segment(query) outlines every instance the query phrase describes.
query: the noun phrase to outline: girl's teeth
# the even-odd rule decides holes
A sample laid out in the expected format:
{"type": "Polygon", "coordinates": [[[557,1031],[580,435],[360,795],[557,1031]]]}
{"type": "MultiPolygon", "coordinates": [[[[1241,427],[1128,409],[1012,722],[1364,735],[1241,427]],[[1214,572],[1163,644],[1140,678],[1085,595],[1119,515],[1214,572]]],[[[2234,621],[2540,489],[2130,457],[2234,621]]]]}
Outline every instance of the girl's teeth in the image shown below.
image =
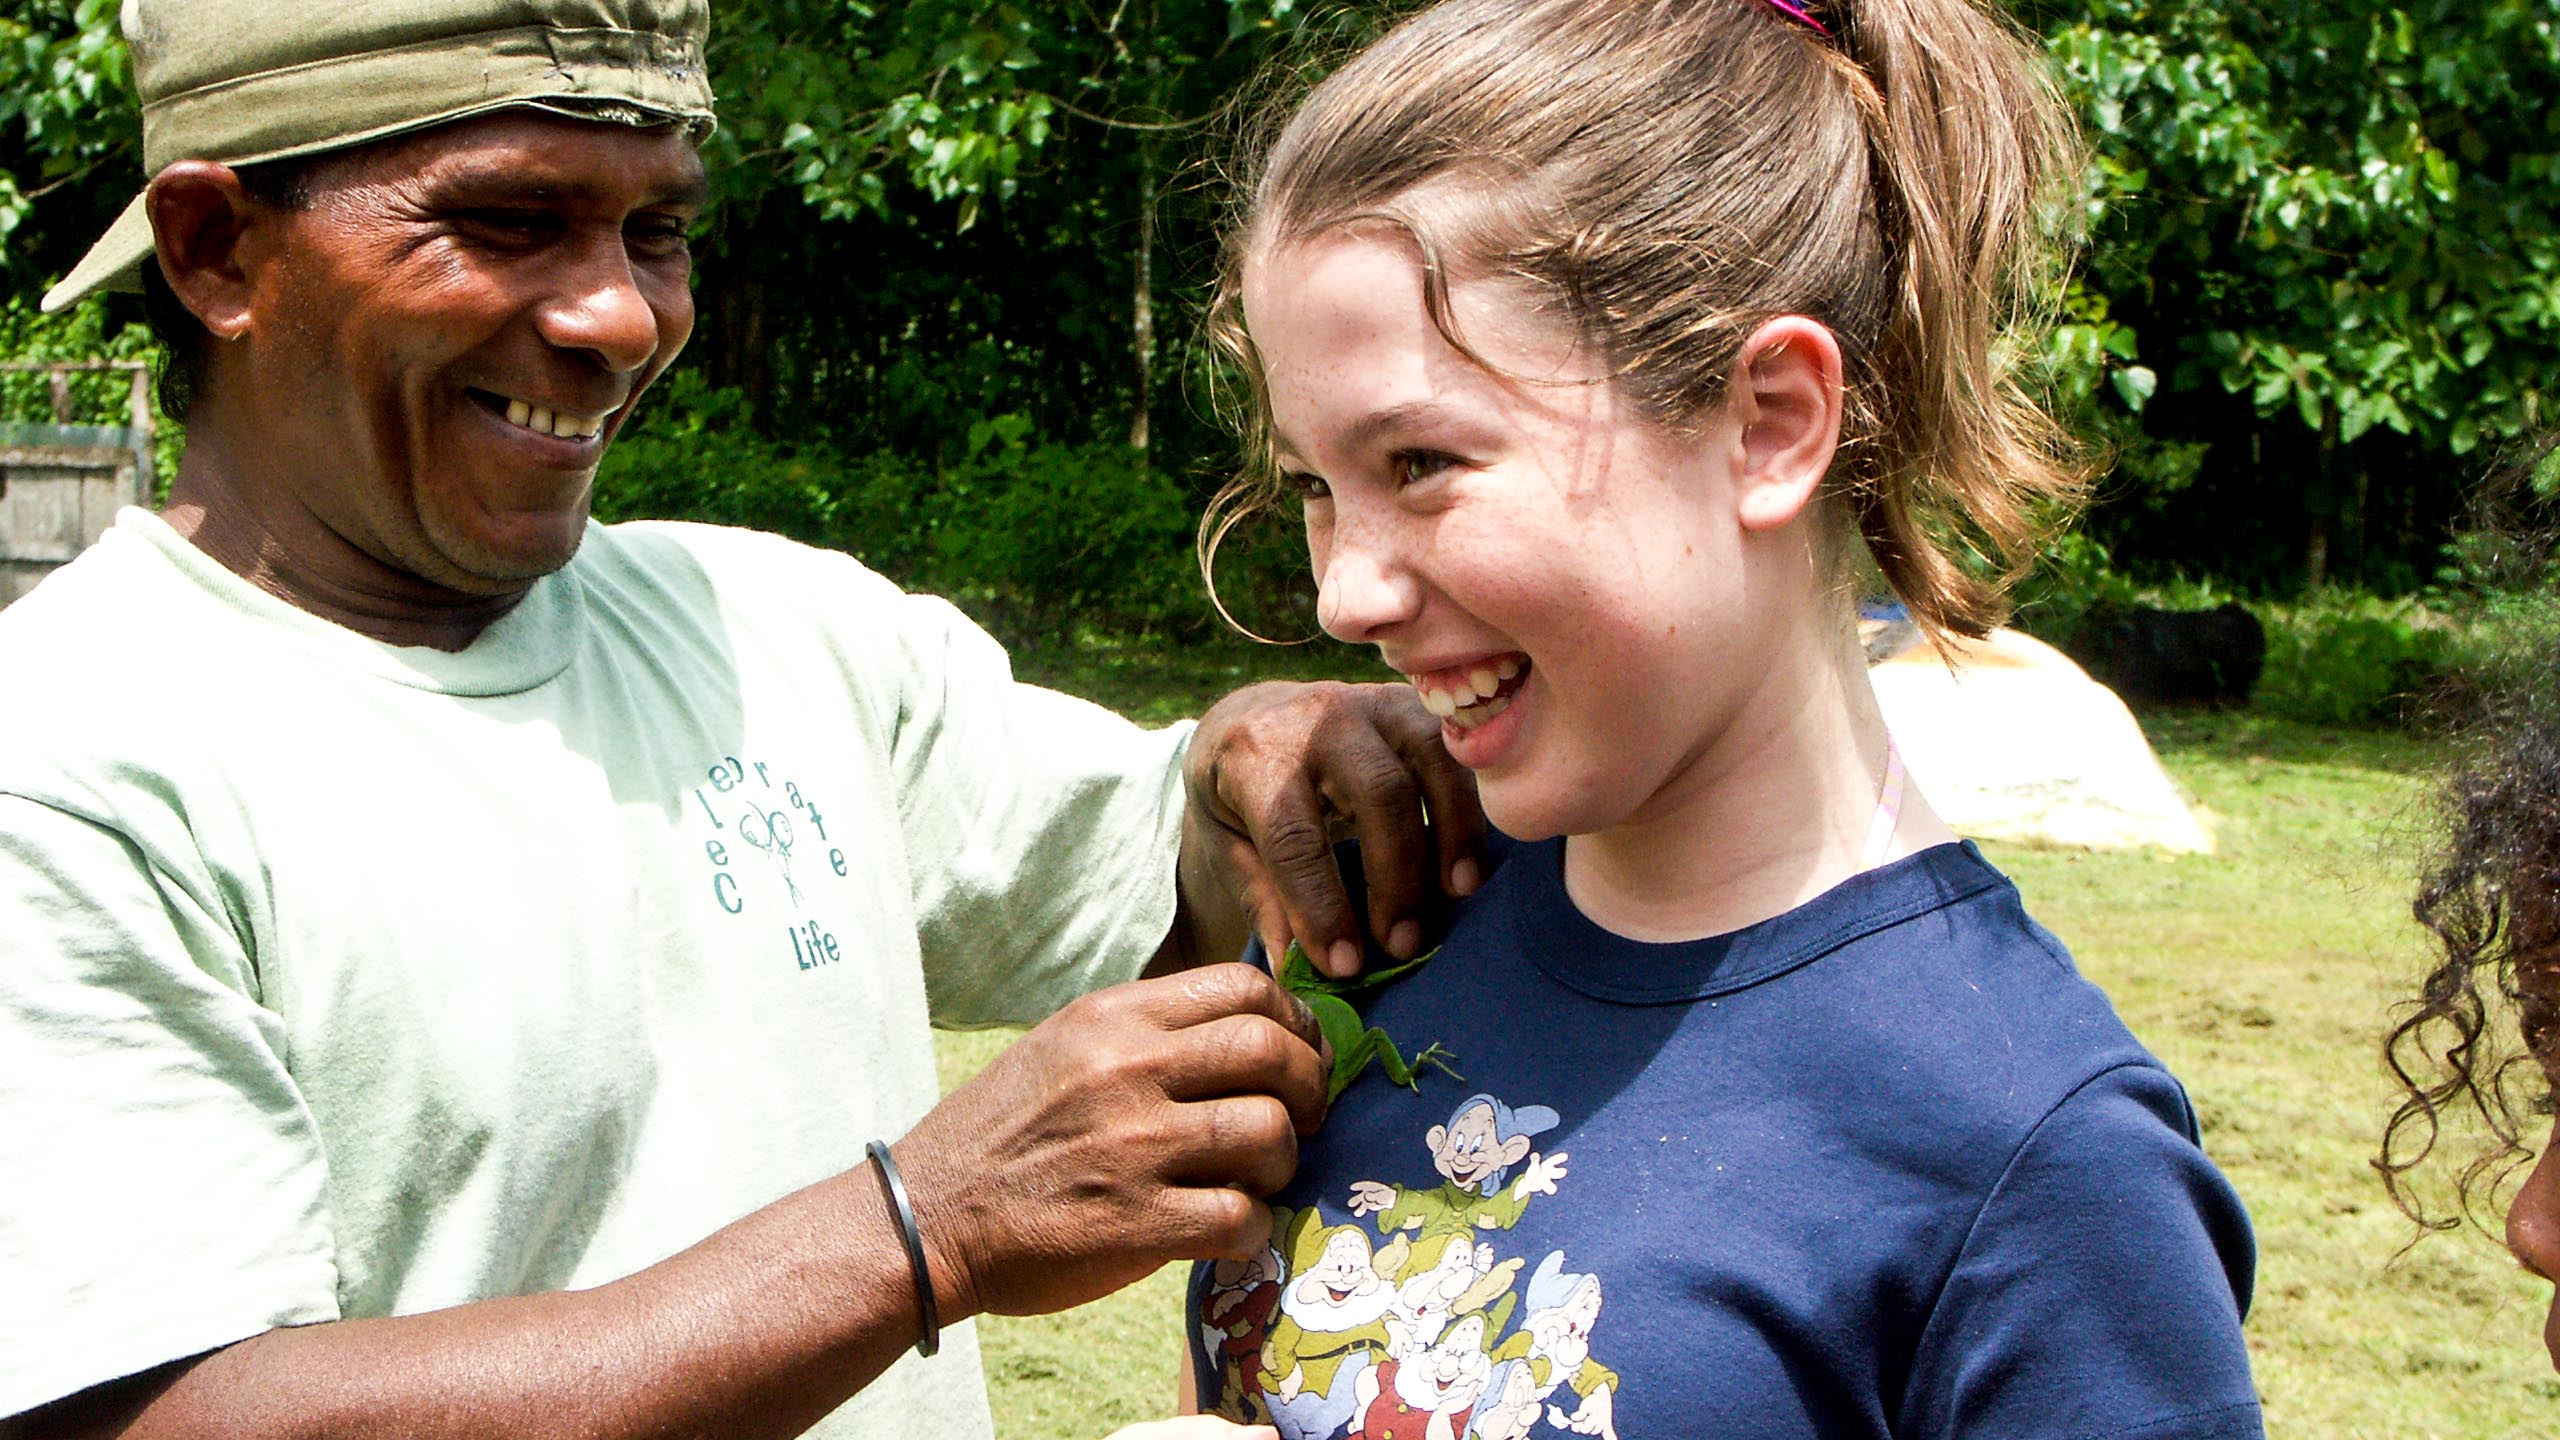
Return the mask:
{"type": "Polygon", "coordinates": [[[1498,662],[1496,668],[1499,679],[1505,681],[1516,678],[1522,669],[1519,660],[1515,657],[1506,656],[1498,662]]]}
{"type": "Polygon", "coordinates": [[[1448,719],[1455,713],[1457,706],[1456,698],[1448,692],[1426,690],[1419,692],[1427,710],[1437,718],[1448,719]]]}
{"type": "Polygon", "coordinates": [[[1513,698],[1507,696],[1482,702],[1454,712],[1445,718],[1462,729],[1472,729],[1491,720],[1508,708],[1513,698]]]}
{"type": "Polygon", "coordinates": [[[1494,695],[1499,686],[1500,681],[1491,667],[1475,669],[1468,678],[1477,697],[1490,697],[1494,695]]]}

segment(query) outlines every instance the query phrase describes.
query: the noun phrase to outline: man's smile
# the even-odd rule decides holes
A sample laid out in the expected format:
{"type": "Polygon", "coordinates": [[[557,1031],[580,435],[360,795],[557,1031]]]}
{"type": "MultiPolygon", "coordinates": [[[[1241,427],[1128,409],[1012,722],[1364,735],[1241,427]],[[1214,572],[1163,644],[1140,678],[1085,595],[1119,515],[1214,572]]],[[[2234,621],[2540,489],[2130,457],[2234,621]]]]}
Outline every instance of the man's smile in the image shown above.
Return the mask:
{"type": "Polygon", "coordinates": [[[517,426],[537,434],[575,440],[592,440],[600,434],[614,413],[613,409],[584,414],[472,387],[465,392],[483,408],[517,426]]]}

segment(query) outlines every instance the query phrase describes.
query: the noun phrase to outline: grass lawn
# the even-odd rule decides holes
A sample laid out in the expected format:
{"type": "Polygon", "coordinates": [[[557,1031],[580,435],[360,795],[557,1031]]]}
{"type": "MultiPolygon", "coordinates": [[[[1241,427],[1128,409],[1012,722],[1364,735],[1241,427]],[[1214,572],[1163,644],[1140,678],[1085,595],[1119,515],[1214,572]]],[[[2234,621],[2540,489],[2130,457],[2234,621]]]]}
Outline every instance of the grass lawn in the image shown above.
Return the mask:
{"type": "MultiPolygon", "coordinates": [[[[2186,1082],[2204,1120],[2206,1145],[2240,1190],[2256,1222],[2261,1257],[2249,1335],[2270,1434],[2340,1440],[2542,1440],[2560,1431],[2560,1391],[2539,1339],[2550,1288],[2522,1274],[2497,1246],[2475,1233],[2434,1237],[2395,1260],[2411,1232],[2367,1165],[2390,1094],[2376,1045],[2388,1007],[2412,987],[2424,954],[2406,908],[2427,750],[2399,734],[2324,730],[2241,715],[2169,714],[2145,720],[2166,766],[2213,817],[2218,853],[2188,858],[1986,846],[2141,1036],[2186,1082]]],[[[1179,1274],[1174,1270],[1070,1316],[981,1322],[1000,1435],[1081,1440],[1169,1410],[1178,1348],[1179,1274]]],[[[1024,673],[1155,722],[1183,715],[1248,677],[1373,673],[1329,647],[1279,652],[1224,645],[1192,651],[1098,652],[1023,665],[1024,673]]],[[[1003,1042],[1000,1035],[943,1036],[945,1086],[965,1078],[1003,1042]]]]}

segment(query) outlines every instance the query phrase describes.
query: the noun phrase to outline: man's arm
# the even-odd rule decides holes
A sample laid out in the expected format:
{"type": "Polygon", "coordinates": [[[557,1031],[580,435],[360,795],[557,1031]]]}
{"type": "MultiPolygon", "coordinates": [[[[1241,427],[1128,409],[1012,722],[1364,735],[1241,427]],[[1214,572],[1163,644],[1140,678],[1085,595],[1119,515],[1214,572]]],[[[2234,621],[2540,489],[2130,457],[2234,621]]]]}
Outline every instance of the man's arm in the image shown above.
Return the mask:
{"type": "Polygon", "coordinates": [[[1472,776],[1441,746],[1438,724],[1407,686],[1273,683],[1239,689],[1210,708],[1193,735],[1185,761],[1186,796],[1177,918],[1149,973],[1237,956],[1250,930],[1275,957],[1295,938],[1331,974],[1358,971],[1364,930],[1397,958],[1409,958],[1428,947],[1429,896],[1470,894],[1481,878],[1484,826],[1472,776]],[[1346,820],[1358,837],[1367,897],[1366,915],[1355,915],[1331,846],[1334,819],[1346,820]]]}
{"type": "MultiPolygon", "coordinates": [[[[47,1406],[0,1432],[33,1437],[465,1435],[782,1437],[800,1433],[873,1379],[914,1342],[920,1325],[907,1259],[871,1166],[793,1193],[654,1267],[592,1290],[496,1299],[423,1315],[284,1328],[47,1406]]],[[[1237,964],[1100,991],[1064,1009],[951,1094],[896,1145],[896,1158],[914,1197],[941,1317],[1054,1311],[1107,1293],[1176,1258],[1244,1257],[1269,1239],[1270,1213],[1260,1200],[1292,1173],[1296,1139],[1321,1119],[1325,1083],[1312,1020],[1269,977],[1237,964]]]]}

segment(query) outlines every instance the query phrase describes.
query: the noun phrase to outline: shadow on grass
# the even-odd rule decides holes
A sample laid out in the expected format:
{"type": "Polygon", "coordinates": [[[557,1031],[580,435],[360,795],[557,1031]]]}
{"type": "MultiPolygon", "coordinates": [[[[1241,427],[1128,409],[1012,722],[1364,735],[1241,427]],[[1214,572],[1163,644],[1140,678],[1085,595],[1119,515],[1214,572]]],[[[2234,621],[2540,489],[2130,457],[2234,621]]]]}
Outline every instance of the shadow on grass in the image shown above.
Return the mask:
{"type": "Polygon", "coordinates": [[[2159,707],[2137,711],[2137,718],[2151,746],[2164,759],[2256,760],[2287,764],[2320,765],[2404,775],[2423,775],[2442,753],[2442,742],[2405,730],[2306,724],[2253,711],[2199,707],[2159,707]]]}

